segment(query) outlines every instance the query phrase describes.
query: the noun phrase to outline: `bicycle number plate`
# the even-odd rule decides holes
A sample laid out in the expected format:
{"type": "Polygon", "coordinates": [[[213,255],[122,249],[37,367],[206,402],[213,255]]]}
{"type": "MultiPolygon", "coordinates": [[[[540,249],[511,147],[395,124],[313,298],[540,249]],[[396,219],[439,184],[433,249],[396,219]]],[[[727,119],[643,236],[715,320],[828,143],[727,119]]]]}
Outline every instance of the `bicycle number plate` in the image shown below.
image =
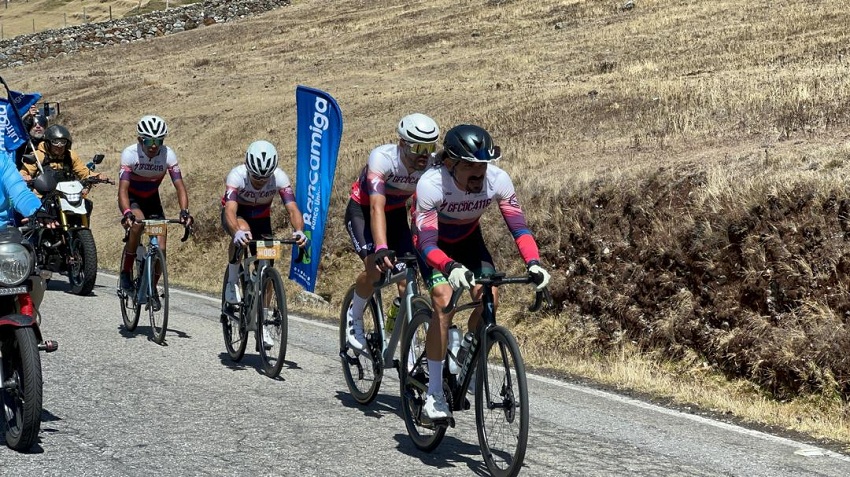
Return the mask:
{"type": "Polygon", "coordinates": [[[167,221],[152,221],[150,222],[146,222],[145,231],[146,235],[151,236],[167,236],[167,221]]]}
{"type": "Polygon", "coordinates": [[[263,260],[274,260],[279,259],[282,255],[282,244],[278,241],[257,241],[257,249],[256,258],[263,260]]]}

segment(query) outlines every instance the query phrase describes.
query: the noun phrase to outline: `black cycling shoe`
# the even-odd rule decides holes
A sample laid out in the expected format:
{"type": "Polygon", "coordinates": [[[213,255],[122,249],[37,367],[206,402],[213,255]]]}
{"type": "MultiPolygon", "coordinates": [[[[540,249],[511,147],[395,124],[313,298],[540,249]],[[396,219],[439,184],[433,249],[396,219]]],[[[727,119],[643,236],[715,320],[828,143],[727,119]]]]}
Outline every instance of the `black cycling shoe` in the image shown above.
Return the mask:
{"type": "Polygon", "coordinates": [[[122,271],[119,276],[120,286],[123,290],[128,291],[133,291],[134,287],[132,282],[132,278],[129,272],[122,271]]]}
{"type": "Polygon", "coordinates": [[[154,294],[151,298],[151,305],[154,312],[156,312],[160,310],[162,306],[161,303],[160,298],[158,294],[154,294]]]}

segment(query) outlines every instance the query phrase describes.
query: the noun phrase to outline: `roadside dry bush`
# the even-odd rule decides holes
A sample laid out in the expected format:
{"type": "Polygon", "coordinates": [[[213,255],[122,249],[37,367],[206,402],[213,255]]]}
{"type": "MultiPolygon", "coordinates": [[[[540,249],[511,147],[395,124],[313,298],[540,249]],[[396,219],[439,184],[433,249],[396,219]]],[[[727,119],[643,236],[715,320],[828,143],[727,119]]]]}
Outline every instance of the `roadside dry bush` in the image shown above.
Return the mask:
{"type": "Polygon", "coordinates": [[[579,317],[587,350],[609,351],[626,340],[671,359],[681,359],[696,353],[702,360],[731,377],[750,379],[779,399],[812,393],[850,398],[850,331],[847,327],[850,314],[847,286],[850,268],[850,193],[814,175],[787,182],[738,182],[733,186],[710,171],[695,166],[658,170],[637,180],[597,180],[557,196],[558,207],[565,214],[560,226],[546,227],[538,235],[543,247],[557,270],[570,270],[570,276],[555,281],[554,295],[565,311],[579,317]]]}

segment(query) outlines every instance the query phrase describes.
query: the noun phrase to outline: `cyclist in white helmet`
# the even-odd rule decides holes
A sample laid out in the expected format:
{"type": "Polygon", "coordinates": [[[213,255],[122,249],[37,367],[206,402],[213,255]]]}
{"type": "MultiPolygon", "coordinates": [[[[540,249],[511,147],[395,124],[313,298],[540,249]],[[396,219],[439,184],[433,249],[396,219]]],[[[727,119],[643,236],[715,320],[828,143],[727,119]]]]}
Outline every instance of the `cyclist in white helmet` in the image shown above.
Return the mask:
{"type": "Polygon", "coordinates": [[[244,246],[251,239],[261,239],[262,235],[272,235],[271,214],[271,205],[276,194],[280,197],[289,215],[289,220],[294,230],[292,235],[297,241],[298,247],[307,247],[308,241],[303,231],[304,221],[296,202],[291,181],[285,172],[278,167],[279,161],[277,150],[269,141],[259,140],[250,144],[245,155],[245,162],[230,171],[226,179],[226,190],[221,200],[221,220],[222,226],[232,239],[229,249],[228,283],[225,289],[225,301],[234,304],[241,302],[237,280],[239,266],[237,248],[244,246]]]}
{"type": "MultiPolygon", "coordinates": [[[[363,261],[364,269],[356,279],[356,287],[351,306],[348,311],[347,328],[348,346],[361,353],[367,347],[362,318],[368,299],[374,291],[373,283],[379,280],[381,272],[393,267],[390,251],[394,251],[397,256],[414,252],[406,210],[407,201],[415,191],[419,178],[432,163],[440,130],[434,119],[420,113],[413,113],[402,118],[398,124],[397,131],[399,138],[397,142],[379,146],[371,151],[367,164],[353,184],[345,216],[345,222],[355,251],[363,261]]],[[[405,283],[399,283],[399,295],[403,294],[405,283]]]]}
{"type": "MultiPolygon", "coordinates": [[[[123,251],[120,276],[120,287],[131,292],[133,288],[131,273],[142,228],[135,222],[147,218],[158,217],[165,218],[159,194],[159,187],[167,172],[176,190],[180,211],[179,219],[183,223],[192,225],[193,219],[189,212],[189,202],[188,195],[174,151],[163,143],[169,131],[165,121],[157,115],[146,115],[140,119],[136,126],[137,141],[122,151],[118,196],[118,204],[122,214],[122,225],[131,230],[123,251]]],[[[166,237],[159,237],[160,248],[165,252],[166,246],[166,237]]]]}

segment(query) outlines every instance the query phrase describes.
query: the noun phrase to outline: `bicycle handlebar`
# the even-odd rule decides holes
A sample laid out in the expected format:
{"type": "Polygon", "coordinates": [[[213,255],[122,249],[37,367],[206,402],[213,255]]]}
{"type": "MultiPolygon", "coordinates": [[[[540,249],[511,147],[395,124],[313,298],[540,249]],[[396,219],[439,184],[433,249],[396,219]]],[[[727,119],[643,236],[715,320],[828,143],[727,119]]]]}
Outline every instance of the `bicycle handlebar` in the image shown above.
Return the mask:
{"type": "MultiPolygon", "coordinates": [[[[395,264],[404,264],[405,268],[396,273],[392,273],[397,267],[383,271],[379,280],[373,283],[373,287],[380,288],[388,285],[392,283],[396,283],[405,278],[407,273],[406,269],[412,267],[418,267],[418,259],[416,255],[412,253],[407,253],[404,255],[396,257],[393,250],[391,253],[386,255],[392,257],[395,264]]],[[[375,258],[375,265],[380,267],[379,263],[383,261],[383,256],[375,258]]]]}
{"type": "MultiPolygon", "coordinates": [[[[180,241],[183,242],[187,241],[193,229],[192,226],[186,224],[182,222],[178,219],[145,219],[141,220],[134,220],[133,223],[137,223],[146,224],[150,222],[158,223],[164,221],[170,224],[181,224],[184,228],[184,233],[180,241]]],[[[125,228],[125,233],[122,242],[127,242],[129,237],[131,227],[125,228]]]]}
{"type": "MultiPolygon", "coordinates": [[[[261,239],[252,239],[247,241],[246,244],[247,244],[271,241],[279,242],[283,244],[297,245],[297,239],[291,237],[283,238],[276,238],[272,236],[268,235],[263,235],[261,239]]],[[[304,248],[299,247],[299,251],[298,255],[295,259],[297,263],[302,263],[306,252],[304,248]]]]}
{"type": "MultiPolygon", "coordinates": [[[[505,284],[538,284],[542,282],[543,278],[540,274],[535,275],[530,273],[524,276],[507,277],[502,273],[497,273],[492,275],[486,275],[475,279],[476,285],[482,285],[486,287],[495,287],[505,284]]],[[[534,302],[528,307],[528,311],[533,312],[539,311],[542,306],[544,299],[550,309],[553,305],[553,301],[547,287],[542,290],[536,291],[534,302]]],[[[441,310],[446,314],[454,311],[461,296],[466,289],[462,288],[454,289],[448,305],[441,310]]],[[[468,304],[470,307],[479,305],[481,301],[473,301],[468,304]]]]}

